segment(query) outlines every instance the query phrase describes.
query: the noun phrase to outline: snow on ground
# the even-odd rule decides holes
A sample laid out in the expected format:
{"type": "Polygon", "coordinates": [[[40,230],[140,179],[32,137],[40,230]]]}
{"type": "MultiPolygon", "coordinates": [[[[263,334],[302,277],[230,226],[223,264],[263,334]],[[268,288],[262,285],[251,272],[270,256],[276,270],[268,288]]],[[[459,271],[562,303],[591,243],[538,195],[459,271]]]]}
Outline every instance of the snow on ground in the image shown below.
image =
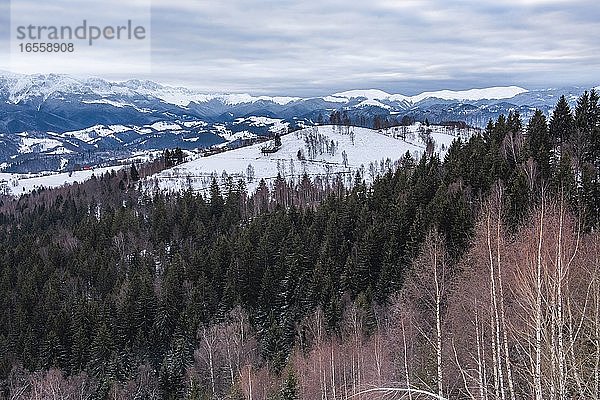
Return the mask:
{"type": "Polygon", "coordinates": [[[34,174],[22,174],[0,173],[0,193],[18,196],[24,194],[29,193],[36,189],[44,187],[47,188],[54,188],[77,182],[83,182],[89,179],[94,175],[98,177],[112,170],[118,171],[125,166],[120,166],[106,167],[87,170],[61,173],[51,172],[46,172],[34,174]]]}
{"type": "Polygon", "coordinates": [[[374,100],[368,99],[370,100],[365,100],[358,104],[358,108],[359,107],[376,106],[377,107],[385,109],[389,109],[393,108],[376,100],[374,100]]]}
{"type": "Polygon", "coordinates": [[[87,104],[105,104],[120,108],[129,107],[134,108],[142,112],[151,112],[150,110],[146,109],[140,109],[134,105],[130,103],[116,101],[104,98],[103,99],[93,100],[83,100],[82,103],[87,104]]]}
{"type": "MultiPolygon", "coordinates": [[[[75,153],[71,150],[67,149],[63,147],[58,147],[47,153],[45,154],[50,155],[57,155],[70,154],[75,153]]],[[[65,166],[64,165],[60,167],[62,168],[61,169],[65,166]]]]}
{"type": "Polygon", "coordinates": [[[206,122],[202,121],[184,121],[186,122],[182,122],[182,125],[188,128],[200,127],[204,127],[208,125],[206,122]]]}
{"type": "Polygon", "coordinates": [[[37,138],[21,137],[21,143],[19,147],[19,153],[44,152],[51,150],[56,149],[62,146],[62,144],[59,140],[44,138],[37,138]]]}
{"type": "Polygon", "coordinates": [[[226,140],[226,141],[227,142],[222,145],[226,145],[233,141],[241,139],[253,139],[257,137],[257,135],[248,131],[241,131],[234,133],[231,132],[226,130],[227,131],[223,131],[219,132],[219,134],[222,138],[226,140]]]}
{"type": "Polygon", "coordinates": [[[434,125],[428,126],[418,122],[409,126],[400,126],[383,129],[379,132],[418,146],[424,146],[424,139],[428,136],[433,139],[435,147],[435,152],[439,154],[442,161],[448,149],[448,148],[455,139],[459,138],[466,142],[478,130],[473,128],[465,129],[460,129],[449,126],[444,126],[434,125]]]}
{"type": "Polygon", "coordinates": [[[57,133],[51,133],[58,136],[65,137],[71,137],[83,141],[87,143],[92,143],[100,137],[105,137],[113,135],[119,133],[125,132],[134,128],[123,125],[117,125],[96,125],[80,130],[66,132],[61,134],[57,133]]]}
{"type": "Polygon", "coordinates": [[[302,100],[298,97],[277,96],[273,97],[267,96],[254,96],[247,94],[226,94],[222,95],[217,95],[213,97],[219,99],[226,104],[234,105],[244,103],[250,103],[258,101],[271,101],[280,105],[284,105],[294,101],[302,100]]]}
{"type": "MultiPolygon", "coordinates": [[[[282,146],[276,153],[264,154],[260,150],[266,143],[258,144],[199,158],[164,171],[145,179],[143,186],[147,191],[162,190],[176,191],[191,188],[196,191],[204,192],[209,189],[213,176],[223,185],[230,176],[235,181],[244,180],[249,192],[254,191],[262,178],[271,184],[279,174],[287,180],[298,180],[305,173],[312,177],[320,176],[332,178],[338,174],[344,179],[344,183],[350,186],[358,170],[368,183],[376,176],[386,171],[408,151],[417,160],[425,150],[427,135],[426,127],[417,124],[407,128],[404,136],[407,140],[401,140],[400,133],[392,129],[380,132],[365,128],[333,126],[329,125],[307,128],[282,136],[282,146]]],[[[435,143],[435,150],[443,157],[448,147],[456,137],[455,132],[441,127],[430,133],[435,143]]]]}
{"type": "Polygon", "coordinates": [[[175,130],[182,130],[181,126],[176,123],[174,123],[166,121],[160,121],[148,126],[158,131],[175,130]]]}
{"type": "MultiPolygon", "coordinates": [[[[137,93],[163,100],[164,102],[184,107],[188,107],[191,102],[200,103],[207,102],[216,99],[222,101],[223,103],[232,105],[244,103],[250,103],[258,101],[271,101],[281,105],[302,99],[298,97],[290,97],[278,96],[274,97],[266,96],[254,96],[242,93],[238,94],[228,94],[204,93],[196,90],[179,87],[164,86],[150,81],[128,81],[122,84],[132,89],[137,93]]],[[[112,84],[111,89],[116,89],[121,84],[112,84]]]]}
{"type": "MultiPolygon", "coordinates": [[[[126,166],[130,165],[134,163],[144,163],[153,161],[159,158],[163,155],[163,150],[144,150],[142,151],[137,151],[133,153],[128,157],[124,159],[119,159],[118,163],[126,166]]],[[[194,154],[185,150],[184,150],[184,154],[194,154]]]]}
{"type": "MultiPolygon", "coordinates": [[[[109,104],[119,108],[128,107],[133,107],[142,112],[149,112],[150,110],[139,108],[129,102],[111,99],[113,95],[119,98],[126,97],[136,97],[140,95],[162,100],[167,103],[187,108],[192,102],[201,103],[217,100],[229,105],[267,101],[282,105],[297,101],[304,100],[300,97],[272,96],[254,96],[250,94],[236,93],[227,94],[219,93],[204,93],[197,90],[178,87],[166,86],[150,81],[133,80],[122,82],[111,82],[96,78],[81,79],[64,75],[51,74],[47,75],[26,75],[7,73],[0,70],[0,78],[4,78],[8,95],[8,102],[16,104],[39,95],[45,99],[52,95],[68,94],[72,93],[81,94],[87,94],[91,92],[100,97],[99,99],[86,99],[83,103],[109,104]]],[[[392,94],[376,89],[351,90],[330,95],[322,98],[326,101],[344,103],[353,98],[365,98],[369,100],[381,100],[414,103],[429,97],[445,99],[466,100],[496,99],[511,98],[528,90],[515,86],[463,90],[461,91],[443,90],[423,93],[412,96],[407,96],[400,94],[392,94]]]]}
{"type": "Polygon", "coordinates": [[[322,97],[323,100],[327,102],[332,102],[343,103],[348,102],[348,98],[344,97],[338,97],[334,95],[330,95],[332,96],[328,96],[322,97]]]}
{"type": "Polygon", "coordinates": [[[270,125],[269,130],[271,132],[287,132],[288,127],[289,123],[281,119],[272,118],[261,116],[251,116],[246,118],[239,118],[234,121],[234,125],[238,125],[244,123],[254,127],[260,127],[270,125]]]}

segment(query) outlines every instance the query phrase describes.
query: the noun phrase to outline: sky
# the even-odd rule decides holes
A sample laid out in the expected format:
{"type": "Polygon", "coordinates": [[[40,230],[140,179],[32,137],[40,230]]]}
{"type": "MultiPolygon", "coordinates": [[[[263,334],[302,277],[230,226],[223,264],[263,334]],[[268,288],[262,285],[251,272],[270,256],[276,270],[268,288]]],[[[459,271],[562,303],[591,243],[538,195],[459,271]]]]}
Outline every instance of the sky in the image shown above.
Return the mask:
{"type": "Polygon", "coordinates": [[[52,10],[44,9],[38,0],[0,0],[0,69],[20,73],[66,73],[84,76],[93,75],[115,80],[146,79],[213,92],[244,92],[255,94],[305,96],[322,95],[350,89],[378,88],[388,92],[412,95],[425,91],[515,85],[531,89],[568,86],[597,86],[600,82],[600,5],[599,0],[505,0],[501,1],[443,0],[221,0],[217,1],[191,0],[105,0],[101,2],[86,0],[54,0],[52,10]],[[53,15],[52,23],[74,24],[84,18],[99,24],[118,24],[129,18],[147,27],[148,40],[137,43],[104,42],[89,48],[80,45],[80,52],[69,56],[29,60],[14,52],[16,24],[45,21],[53,15]]]}

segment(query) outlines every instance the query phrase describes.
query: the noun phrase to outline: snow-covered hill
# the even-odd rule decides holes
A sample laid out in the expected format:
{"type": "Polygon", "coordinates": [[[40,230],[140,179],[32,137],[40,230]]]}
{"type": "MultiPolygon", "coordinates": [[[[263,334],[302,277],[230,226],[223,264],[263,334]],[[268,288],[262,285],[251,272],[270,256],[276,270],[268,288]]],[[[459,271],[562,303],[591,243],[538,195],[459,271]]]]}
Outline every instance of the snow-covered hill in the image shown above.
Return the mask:
{"type": "Polygon", "coordinates": [[[113,171],[117,171],[124,168],[124,164],[119,166],[96,168],[93,169],[61,173],[48,171],[47,172],[32,174],[20,174],[0,173],[0,194],[18,196],[32,192],[34,190],[44,188],[50,189],[88,180],[93,176],[99,177],[108,172],[113,171]]]}
{"type": "Polygon", "coordinates": [[[468,131],[456,131],[450,128],[440,127],[426,127],[420,123],[409,127],[379,131],[364,128],[328,125],[302,129],[283,136],[281,149],[272,154],[265,154],[260,150],[266,144],[258,144],[196,159],[161,172],[146,179],[142,184],[147,191],[160,190],[183,190],[190,188],[196,191],[204,192],[209,189],[213,177],[223,185],[231,177],[235,183],[242,179],[251,193],[256,189],[261,179],[271,184],[280,175],[287,180],[299,180],[305,173],[312,178],[318,176],[331,180],[340,175],[346,185],[351,186],[357,170],[368,183],[375,177],[393,167],[395,162],[408,152],[417,160],[425,150],[428,137],[433,140],[434,150],[443,156],[454,139],[459,135],[468,135],[468,131]]]}

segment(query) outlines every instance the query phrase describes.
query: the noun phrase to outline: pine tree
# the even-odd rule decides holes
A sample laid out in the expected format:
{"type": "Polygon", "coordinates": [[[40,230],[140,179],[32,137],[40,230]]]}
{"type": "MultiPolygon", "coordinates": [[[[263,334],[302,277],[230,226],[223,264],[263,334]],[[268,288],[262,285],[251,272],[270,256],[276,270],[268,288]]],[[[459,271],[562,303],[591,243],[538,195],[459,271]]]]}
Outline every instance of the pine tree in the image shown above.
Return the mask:
{"type": "MultiPolygon", "coordinates": [[[[503,113],[498,117],[496,122],[491,130],[490,135],[492,142],[498,146],[503,142],[504,138],[509,131],[509,127],[507,119],[503,113]]],[[[509,117],[510,119],[510,114],[509,117]]]]}
{"type": "Polygon", "coordinates": [[[101,379],[105,379],[111,377],[112,373],[109,362],[112,356],[114,340],[106,322],[102,321],[96,329],[90,349],[89,368],[95,376],[101,379]]]}
{"type": "Polygon", "coordinates": [[[564,95],[562,95],[559,100],[555,108],[551,117],[549,131],[553,146],[556,150],[557,158],[560,158],[564,146],[570,138],[573,133],[574,125],[573,115],[564,95]]]}
{"type": "Polygon", "coordinates": [[[582,168],[580,193],[579,194],[579,199],[584,229],[588,231],[600,224],[600,198],[598,178],[598,170],[590,163],[585,163],[582,168]]]}
{"type": "Polygon", "coordinates": [[[85,314],[83,307],[80,305],[75,308],[72,315],[72,326],[71,326],[73,342],[71,348],[71,364],[70,368],[72,372],[77,373],[84,370],[86,366],[88,358],[89,340],[87,336],[85,314]]]}
{"type": "Polygon", "coordinates": [[[507,121],[507,128],[509,132],[513,132],[514,133],[519,132],[523,129],[520,113],[517,111],[510,111],[509,114],[507,121]]]}
{"type": "Polygon", "coordinates": [[[298,382],[294,372],[290,369],[288,372],[287,378],[283,384],[278,397],[278,400],[299,400],[299,393],[298,382]]]}
{"type": "Polygon", "coordinates": [[[600,220],[600,109],[598,95],[593,89],[589,94],[586,92],[579,98],[576,109],[576,115],[575,120],[581,153],[581,177],[579,193],[579,202],[584,225],[584,228],[589,229],[598,225],[600,220]]]}
{"type": "Polygon", "coordinates": [[[218,221],[222,214],[224,209],[224,201],[220,190],[219,185],[213,176],[210,187],[210,207],[211,215],[218,221]]]}
{"type": "Polygon", "coordinates": [[[587,153],[590,160],[595,166],[598,171],[600,168],[600,97],[598,93],[595,89],[591,89],[589,100],[590,115],[589,119],[590,133],[589,137],[586,137],[586,143],[588,144],[587,153]]]}
{"type": "Polygon", "coordinates": [[[527,137],[526,141],[527,153],[537,164],[543,180],[549,179],[551,172],[552,142],[548,129],[546,118],[541,110],[537,109],[530,120],[527,129],[527,137]]]}
{"type": "Polygon", "coordinates": [[[528,212],[530,203],[530,194],[526,178],[522,170],[520,170],[513,174],[507,186],[507,206],[506,219],[509,227],[515,230],[518,228],[528,212]]]}
{"type": "Polygon", "coordinates": [[[139,179],[139,173],[135,165],[136,164],[131,164],[130,171],[130,179],[135,182],[137,182],[139,179]]]}
{"type": "Polygon", "coordinates": [[[185,156],[181,148],[177,147],[172,154],[172,156],[174,159],[176,164],[181,164],[185,160],[185,156]]]}

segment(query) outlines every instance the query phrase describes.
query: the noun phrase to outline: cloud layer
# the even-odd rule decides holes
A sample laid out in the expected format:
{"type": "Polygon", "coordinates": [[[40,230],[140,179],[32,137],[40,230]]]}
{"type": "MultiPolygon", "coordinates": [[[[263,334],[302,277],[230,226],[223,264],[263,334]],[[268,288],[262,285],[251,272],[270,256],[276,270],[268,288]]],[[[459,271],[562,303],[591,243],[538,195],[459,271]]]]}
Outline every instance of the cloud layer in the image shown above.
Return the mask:
{"type": "MultiPolygon", "coordinates": [[[[367,2],[332,0],[291,1],[287,0],[229,0],[215,1],[181,0],[176,3],[168,0],[152,0],[152,73],[141,77],[213,91],[251,92],[257,94],[315,95],[354,88],[377,87],[388,91],[412,94],[425,90],[454,89],[514,84],[530,88],[545,86],[597,85],[600,74],[600,8],[596,0],[509,0],[501,2],[426,0],[371,0],[367,2]]],[[[75,66],[84,74],[92,73],[118,79],[130,78],[133,60],[124,55],[122,59],[91,66],[83,60],[75,66]]]]}

